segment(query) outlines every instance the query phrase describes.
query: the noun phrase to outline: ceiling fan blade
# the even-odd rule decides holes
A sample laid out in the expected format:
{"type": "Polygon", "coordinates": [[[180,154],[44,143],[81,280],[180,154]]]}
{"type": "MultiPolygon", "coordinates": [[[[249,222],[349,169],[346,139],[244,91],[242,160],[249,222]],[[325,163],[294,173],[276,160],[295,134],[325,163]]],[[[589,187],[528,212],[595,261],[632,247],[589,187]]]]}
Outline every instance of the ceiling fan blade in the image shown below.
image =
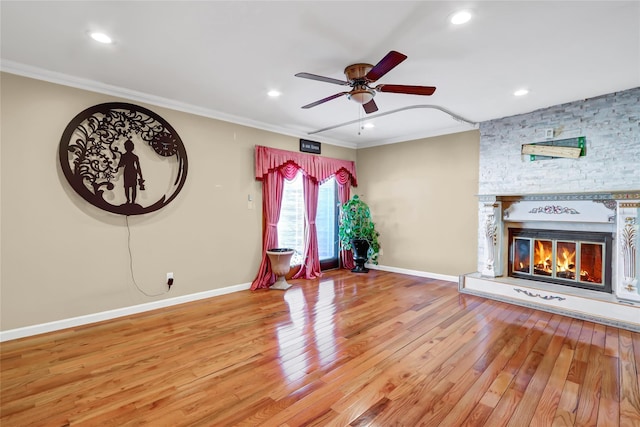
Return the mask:
{"type": "Polygon", "coordinates": [[[383,58],[367,73],[366,78],[369,82],[375,82],[407,58],[407,56],[403,54],[396,51],[391,51],[383,58]]]}
{"type": "Polygon", "coordinates": [[[385,84],[376,86],[375,90],[379,92],[386,92],[407,94],[420,95],[432,95],[435,91],[437,87],[427,86],[422,86],[400,85],[393,85],[385,84]]]}
{"type": "Polygon", "coordinates": [[[329,101],[337,98],[341,96],[345,95],[350,92],[341,92],[322,99],[306,105],[301,107],[301,108],[306,109],[308,109],[316,106],[329,101]]]}
{"type": "Polygon", "coordinates": [[[369,114],[378,111],[378,108],[374,100],[372,98],[370,101],[362,105],[366,113],[369,114]]]}
{"type": "Polygon", "coordinates": [[[330,83],[349,86],[350,85],[348,82],[340,80],[322,76],[317,75],[309,73],[301,72],[294,75],[297,77],[320,81],[330,83]]]}

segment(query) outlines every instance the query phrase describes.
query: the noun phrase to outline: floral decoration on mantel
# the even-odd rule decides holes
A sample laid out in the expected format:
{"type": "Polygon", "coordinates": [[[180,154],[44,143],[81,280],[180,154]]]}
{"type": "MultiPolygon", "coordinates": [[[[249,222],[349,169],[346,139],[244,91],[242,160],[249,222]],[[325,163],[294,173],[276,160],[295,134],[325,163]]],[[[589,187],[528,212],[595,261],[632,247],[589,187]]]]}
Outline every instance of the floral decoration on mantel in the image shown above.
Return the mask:
{"type": "Polygon", "coordinates": [[[546,205],[548,206],[543,206],[536,208],[531,209],[528,213],[560,214],[580,214],[577,210],[572,208],[555,205],[546,205]]]}

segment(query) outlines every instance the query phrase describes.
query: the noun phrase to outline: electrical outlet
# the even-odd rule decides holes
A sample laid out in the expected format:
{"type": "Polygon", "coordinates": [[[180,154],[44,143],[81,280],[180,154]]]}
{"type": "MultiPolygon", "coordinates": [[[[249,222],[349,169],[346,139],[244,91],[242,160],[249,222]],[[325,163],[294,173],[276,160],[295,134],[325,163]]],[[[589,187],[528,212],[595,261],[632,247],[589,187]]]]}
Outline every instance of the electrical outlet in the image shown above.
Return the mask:
{"type": "Polygon", "coordinates": [[[548,129],[545,129],[545,137],[546,139],[550,139],[554,138],[554,129],[552,128],[548,129]]]}
{"type": "Polygon", "coordinates": [[[168,272],[166,276],[167,280],[167,284],[169,288],[170,289],[173,284],[174,280],[173,272],[168,272]]]}

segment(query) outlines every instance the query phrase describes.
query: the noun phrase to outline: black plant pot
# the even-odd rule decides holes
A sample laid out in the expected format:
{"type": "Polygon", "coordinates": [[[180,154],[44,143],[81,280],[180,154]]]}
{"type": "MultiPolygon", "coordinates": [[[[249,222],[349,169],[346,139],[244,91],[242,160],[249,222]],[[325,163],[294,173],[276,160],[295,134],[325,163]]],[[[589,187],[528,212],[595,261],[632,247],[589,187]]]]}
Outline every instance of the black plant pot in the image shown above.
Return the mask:
{"type": "Polygon", "coordinates": [[[365,268],[364,265],[368,259],[368,251],[370,246],[368,241],[363,239],[353,239],[351,243],[352,243],[354,262],[357,266],[350,272],[359,273],[368,273],[369,269],[365,268]]]}

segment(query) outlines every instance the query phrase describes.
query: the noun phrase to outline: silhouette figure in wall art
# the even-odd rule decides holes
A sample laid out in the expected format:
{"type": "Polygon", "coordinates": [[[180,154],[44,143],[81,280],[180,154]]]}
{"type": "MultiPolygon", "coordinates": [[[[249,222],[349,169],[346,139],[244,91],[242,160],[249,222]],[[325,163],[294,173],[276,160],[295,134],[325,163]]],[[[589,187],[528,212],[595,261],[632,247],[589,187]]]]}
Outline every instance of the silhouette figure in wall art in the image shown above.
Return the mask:
{"type": "Polygon", "coordinates": [[[124,144],[126,152],[121,155],[118,168],[123,168],[124,186],[127,204],[134,204],[137,196],[137,189],[139,184],[140,190],[145,190],[139,159],[137,155],[133,153],[134,147],[134,143],[128,138],[124,144]]]}

